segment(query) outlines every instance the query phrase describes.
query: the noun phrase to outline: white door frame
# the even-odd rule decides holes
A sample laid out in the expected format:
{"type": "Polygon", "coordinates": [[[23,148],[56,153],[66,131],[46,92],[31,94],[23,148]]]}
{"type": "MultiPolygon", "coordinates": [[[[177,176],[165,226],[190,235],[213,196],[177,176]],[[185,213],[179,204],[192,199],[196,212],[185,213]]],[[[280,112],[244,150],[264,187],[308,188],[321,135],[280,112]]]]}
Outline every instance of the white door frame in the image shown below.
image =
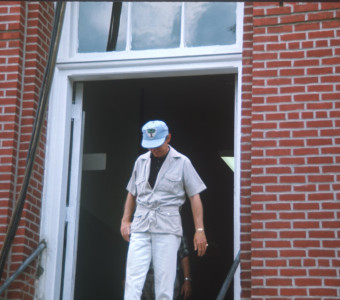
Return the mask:
{"type": "MultiPolygon", "coordinates": [[[[136,59],[117,61],[70,62],[59,62],[56,66],[49,102],[47,132],[47,140],[41,222],[41,239],[47,240],[47,247],[42,256],[41,263],[44,272],[37,282],[36,299],[53,300],[60,299],[60,292],[63,254],[64,226],[67,215],[66,202],[70,140],[70,121],[72,117],[72,101],[74,85],[77,82],[138,78],[204,75],[221,74],[235,74],[235,138],[234,209],[234,256],[236,256],[240,248],[240,151],[241,123],[241,88],[242,68],[242,56],[240,52],[235,54],[202,55],[183,57],[136,59]]],[[[234,278],[234,300],[240,299],[240,272],[238,268],[234,278]]],[[[72,220],[73,224],[78,224],[78,220],[72,220]]],[[[75,285],[73,281],[70,288],[75,285]]],[[[78,218],[76,213],[74,218],[78,218]]]]}

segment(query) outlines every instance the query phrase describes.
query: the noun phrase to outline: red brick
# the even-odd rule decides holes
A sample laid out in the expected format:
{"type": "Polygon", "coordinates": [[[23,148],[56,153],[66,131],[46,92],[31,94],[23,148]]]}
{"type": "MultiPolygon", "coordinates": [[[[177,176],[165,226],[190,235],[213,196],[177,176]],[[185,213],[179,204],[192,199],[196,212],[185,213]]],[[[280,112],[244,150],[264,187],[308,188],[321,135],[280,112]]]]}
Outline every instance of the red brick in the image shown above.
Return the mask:
{"type": "Polygon", "coordinates": [[[293,225],[293,228],[296,229],[314,229],[319,227],[319,223],[318,222],[314,222],[308,221],[310,222],[304,221],[295,221],[293,225]]]}
{"type": "Polygon", "coordinates": [[[306,255],[306,251],[304,250],[280,250],[280,257],[304,257],[306,255]]]}
{"type": "Polygon", "coordinates": [[[339,287],[340,285],[340,279],[327,279],[327,277],[324,281],[326,286],[332,286],[339,287]]]}
{"type": "MultiPolygon", "coordinates": [[[[279,196],[279,200],[282,201],[304,201],[306,198],[307,197],[303,194],[295,194],[289,193],[291,194],[284,194],[279,196]]],[[[293,218],[297,216],[299,214],[291,213],[291,217],[293,218]]]]}
{"type": "Polygon", "coordinates": [[[338,165],[334,165],[330,166],[326,166],[322,167],[323,174],[324,173],[340,173],[340,166],[338,165]]]}
{"type": "MultiPolygon", "coordinates": [[[[305,70],[301,68],[290,68],[288,69],[282,69],[279,71],[279,75],[282,76],[300,76],[305,75],[305,70]]],[[[296,87],[291,87],[291,89],[296,91],[296,87]]]]}
{"type": "Polygon", "coordinates": [[[340,99],[340,93],[324,93],[322,96],[322,100],[336,100],[340,99]]]}
{"type": "Polygon", "coordinates": [[[266,103],[279,103],[292,102],[292,100],[291,95],[279,95],[275,96],[267,96],[266,99],[266,103]]]}
{"type": "Polygon", "coordinates": [[[308,217],[308,219],[334,219],[334,214],[333,212],[329,212],[321,211],[319,212],[309,212],[307,213],[308,217]]]}
{"type": "Polygon", "coordinates": [[[265,261],[266,267],[285,267],[287,266],[287,262],[286,260],[282,260],[273,259],[265,261]]]}
{"type": "Polygon", "coordinates": [[[270,17],[265,18],[261,17],[262,18],[254,18],[253,22],[254,26],[261,26],[270,25],[274,25],[278,24],[278,19],[277,17],[273,17],[269,18],[270,17]]]}
{"type": "Polygon", "coordinates": [[[266,11],[266,15],[273,15],[290,14],[291,12],[291,7],[285,6],[278,6],[280,7],[267,8],[266,11]]]}
{"type": "Polygon", "coordinates": [[[327,240],[322,242],[322,246],[325,248],[340,248],[340,241],[338,240],[327,240]]]}
{"type": "Polygon", "coordinates": [[[340,3],[336,1],[332,2],[331,1],[329,2],[321,2],[321,9],[324,10],[335,9],[340,8],[340,3]]]}
{"type": "Polygon", "coordinates": [[[324,154],[340,154],[340,147],[324,147],[321,149],[321,153],[324,154]]]}
{"type": "Polygon", "coordinates": [[[316,85],[309,86],[307,87],[307,91],[310,92],[332,92],[333,90],[333,85],[325,85],[327,84],[321,85],[323,84],[318,85],[314,84],[316,85]]]}
{"type": "Polygon", "coordinates": [[[296,269],[290,268],[288,269],[280,269],[280,275],[283,276],[290,276],[294,277],[299,276],[306,276],[306,270],[304,269],[296,269]]]}
{"type": "Polygon", "coordinates": [[[325,228],[338,228],[336,229],[340,228],[340,221],[324,221],[326,222],[322,222],[322,227],[325,228]]]}
{"type": "MultiPolygon", "coordinates": [[[[322,64],[325,65],[331,65],[340,64],[340,57],[333,57],[329,58],[323,58],[321,61],[322,64]]],[[[335,76],[335,78],[338,78],[338,81],[336,82],[339,82],[339,76],[335,76]]]]}
{"type": "Polygon", "coordinates": [[[303,262],[303,266],[309,267],[316,266],[316,264],[315,259],[305,259],[303,262]]]}
{"type": "Polygon", "coordinates": [[[309,32],[308,34],[308,38],[311,39],[317,39],[324,38],[322,39],[329,38],[333,38],[335,34],[333,30],[328,30],[330,31],[321,31],[309,32]]]}
{"type": "Polygon", "coordinates": [[[306,31],[319,30],[320,28],[320,23],[317,22],[313,23],[307,22],[309,23],[303,23],[295,24],[294,27],[294,31],[306,31]]]}
{"type": "Polygon", "coordinates": [[[305,14],[292,14],[285,16],[281,16],[280,18],[281,24],[288,23],[294,23],[304,21],[306,20],[305,14]]]}
{"type": "Polygon", "coordinates": [[[306,184],[308,185],[304,185],[294,186],[294,192],[307,192],[316,191],[316,185],[314,184],[306,184]]]}
{"type": "Polygon", "coordinates": [[[290,67],[292,66],[292,62],[289,60],[286,61],[282,60],[279,60],[275,61],[266,61],[266,68],[270,69],[275,68],[286,67],[290,67]]]}
{"type": "Polygon", "coordinates": [[[257,288],[253,287],[252,290],[252,296],[274,296],[278,295],[278,291],[277,289],[263,288],[257,288]]]}
{"type": "Polygon", "coordinates": [[[301,43],[301,47],[305,49],[314,48],[314,44],[312,40],[308,40],[306,41],[302,41],[301,43]]]}
{"type": "Polygon", "coordinates": [[[307,71],[307,75],[322,75],[327,74],[325,75],[332,74],[332,71],[333,73],[332,67],[321,67],[315,68],[317,67],[313,68],[315,67],[311,68],[308,68],[307,71]]]}
{"type": "MultiPolygon", "coordinates": [[[[302,67],[319,66],[320,64],[320,59],[299,59],[294,61],[293,64],[294,67],[299,67],[304,66],[302,67]]],[[[312,77],[307,77],[304,79],[309,79],[312,77]]]]}
{"type": "Polygon", "coordinates": [[[282,34],[281,36],[281,40],[284,41],[292,41],[305,40],[306,38],[306,33],[302,32],[300,33],[292,33],[282,34]]]}
{"type": "MultiPolygon", "coordinates": [[[[272,79],[267,79],[267,81],[266,81],[268,85],[290,85],[292,82],[291,78],[276,78],[272,79]]],[[[338,78],[337,76],[336,78],[338,78]]]]}
{"type": "Polygon", "coordinates": [[[322,283],[321,279],[315,278],[295,278],[294,281],[297,286],[321,286],[322,284],[322,283]]]}
{"type": "Polygon", "coordinates": [[[288,174],[292,173],[292,169],[289,167],[267,167],[266,169],[266,173],[269,174],[288,174]]]}
{"type": "Polygon", "coordinates": [[[321,121],[317,120],[319,121],[307,121],[306,124],[308,128],[320,128],[329,127],[333,127],[333,123],[332,120],[319,120],[321,121]]]}
{"type": "Polygon", "coordinates": [[[279,163],[283,165],[292,164],[294,164],[301,165],[305,163],[305,159],[301,157],[289,157],[285,158],[280,158],[279,163]]]}
{"type": "MultiPolygon", "coordinates": [[[[261,60],[265,61],[270,60],[274,60],[278,58],[278,54],[276,53],[271,52],[269,53],[255,53],[253,54],[253,58],[254,60],[258,60],[261,61],[261,60]]],[[[273,76],[272,74],[271,76],[273,76]]]]}
{"type": "Polygon", "coordinates": [[[302,265],[302,260],[300,259],[289,259],[289,266],[292,267],[301,267],[302,265]]]}
{"type": "Polygon", "coordinates": [[[310,296],[330,296],[335,297],[338,295],[338,291],[335,287],[334,289],[328,288],[310,288],[309,290],[310,296]]]}
{"type": "Polygon", "coordinates": [[[282,229],[287,228],[285,229],[291,228],[290,223],[290,222],[277,221],[275,222],[269,222],[265,224],[265,228],[268,229],[282,229]]]}
{"type": "Polygon", "coordinates": [[[308,180],[311,182],[332,182],[334,180],[334,176],[332,175],[324,175],[318,174],[320,175],[308,175],[308,180]]]}
{"type": "Polygon", "coordinates": [[[258,250],[254,250],[253,248],[252,253],[252,257],[261,258],[274,258],[278,257],[278,252],[275,250],[263,250],[265,249],[258,250]]]}
{"type": "Polygon", "coordinates": [[[271,34],[288,33],[293,32],[293,26],[291,25],[281,25],[283,26],[278,25],[280,26],[268,27],[267,28],[267,33],[270,34],[271,34]]]}
{"type": "Polygon", "coordinates": [[[295,95],[294,96],[294,100],[297,101],[304,101],[302,102],[309,101],[316,101],[320,100],[320,95],[315,93],[303,93],[305,94],[295,95]]]}
{"type": "Polygon", "coordinates": [[[310,21],[319,20],[323,20],[332,19],[333,17],[333,12],[325,12],[321,11],[321,12],[314,13],[310,13],[307,15],[307,19],[310,21]]]}
{"type": "Polygon", "coordinates": [[[266,151],[266,155],[269,156],[286,156],[291,155],[291,149],[283,148],[277,148],[275,149],[267,149],[266,151]]]}
{"type": "Polygon", "coordinates": [[[300,288],[302,289],[296,288],[281,288],[280,291],[280,295],[285,296],[306,296],[307,294],[307,289],[300,288]]]}
{"type": "Polygon", "coordinates": [[[267,213],[261,213],[253,212],[252,215],[252,220],[276,220],[276,214],[274,213],[269,212],[267,213]]]}
{"type": "Polygon", "coordinates": [[[320,277],[324,277],[322,276],[331,277],[336,277],[337,275],[336,270],[334,269],[323,269],[319,268],[317,269],[310,269],[309,271],[309,275],[315,277],[313,276],[320,277]]]}
{"type": "Polygon", "coordinates": [[[290,129],[304,128],[305,126],[303,121],[288,121],[284,122],[280,122],[279,127],[285,129],[291,128],[290,129]]]}
{"type": "Polygon", "coordinates": [[[269,286],[291,286],[292,284],[292,279],[286,278],[270,278],[266,279],[266,285],[269,286]]]}
{"type": "Polygon", "coordinates": [[[335,20],[331,21],[326,21],[322,22],[322,27],[323,29],[328,28],[340,28],[340,20],[335,20]]]}
{"type": "Polygon", "coordinates": [[[318,156],[316,157],[308,157],[307,159],[307,163],[310,164],[326,164],[333,163],[333,157],[329,156],[318,156]]]}
{"type": "Polygon", "coordinates": [[[318,48],[323,48],[328,47],[329,43],[329,41],[327,40],[316,40],[315,43],[315,47],[318,48]]]}
{"type": "MultiPolygon", "coordinates": [[[[298,59],[306,57],[304,51],[295,51],[293,52],[280,52],[279,57],[281,59],[298,59]]],[[[284,50],[287,48],[283,46],[282,47],[281,49],[272,49],[275,50],[284,50]]],[[[283,45],[285,45],[284,43],[283,45]]]]}
{"type": "Polygon", "coordinates": [[[318,240],[297,240],[293,242],[294,247],[297,248],[319,248],[320,246],[320,241],[318,240]]]}
{"type": "Polygon", "coordinates": [[[301,47],[300,42],[289,42],[288,44],[288,48],[289,50],[293,50],[300,49],[301,47]]]}

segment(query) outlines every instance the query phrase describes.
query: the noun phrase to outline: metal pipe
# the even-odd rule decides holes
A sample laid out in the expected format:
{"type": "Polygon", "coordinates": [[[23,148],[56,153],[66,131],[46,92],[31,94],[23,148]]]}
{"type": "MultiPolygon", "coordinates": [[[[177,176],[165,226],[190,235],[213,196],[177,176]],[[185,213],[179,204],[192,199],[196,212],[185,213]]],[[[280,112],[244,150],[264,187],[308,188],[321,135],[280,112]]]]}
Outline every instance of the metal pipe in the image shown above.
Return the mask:
{"type": "Polygon", "coordinates": [[[10,285],[25,269],[46,247],[47,246],[45,240],[42,240],[39,244],[35,251],[28,257],[20,267],[16,270],[14,274],[10,276],[0,288],[0,296],[10,285]]]}
{"type": "Polygon", "coordinates": [[[239,251],[226,278],[225,282],[224,282],[220,291],[216,299],[217,300],[223,300],[227,292],[232,280],[240,262],[240,251],[239,251]]]}
{"type": "Polygon", "coordinates": [[[108,39],[106,51],[115,51],[116,49],[118,39],[120,22],[122,7],[122,2],[113,2],[112,4],[112,8],[110,26],[108,39]]]}
{"type": "Polygon", "coordinates": [[[5,264],[11,245],[16,233],[21,217],[29,183],[38,146],[43,125],[46,108],[55,66],[61,33],[66,2],[62,1],[58,1],[56,7],[52,34],[51,39],[51,45],[48,56],[48,60],[39,96],[39,99],[36,116],[33,128],[30,144],[28,151],[27,160],[23,181],[18,199],[10,221],[4,243],[0,255],[0,281],[2,276],[5,264]]]}

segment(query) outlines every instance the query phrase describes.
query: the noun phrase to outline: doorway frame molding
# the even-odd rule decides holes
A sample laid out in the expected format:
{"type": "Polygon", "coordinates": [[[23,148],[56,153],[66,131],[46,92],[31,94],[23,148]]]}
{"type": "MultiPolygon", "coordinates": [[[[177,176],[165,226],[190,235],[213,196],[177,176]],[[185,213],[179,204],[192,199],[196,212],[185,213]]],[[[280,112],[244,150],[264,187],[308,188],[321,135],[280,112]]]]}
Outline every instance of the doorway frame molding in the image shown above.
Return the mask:
{"type": "MultiPolygon", "coordinates": [[[[44,271],[42,275],[37,282],[36,299],[52,300],[60,298],[61,281],[63,254],[64,228],[65,221],[68,220],[68,212],[66,208],[66,203],[68,179],[71,122],[73,106],[72,101],[75,96],[75,84],[83,82],[122,79],[134,79],[162,77],[231,74],[235,74],[235,98],[234,151],[235,161],[234,184],[234,258],[240,249],[241,221],[240,216],[240,202],[241,116],[241,89],[242,67],[242,53],[232,53],[234,54],[202,55],[183,57],[173,57],[121,60],[66,62],[61,60],[57,61],[50,95],[47,121],[47,135],[44,182],[41,215],[40,238],[47,240],[47,248],[42,255],[40,264],[44,271]]],[[[234,279],[234,300],[240,299],[241,291],[240,267],[238,267],[234,279]]],[[[79,219],[71,221],[78,223],[79,219]]]]}

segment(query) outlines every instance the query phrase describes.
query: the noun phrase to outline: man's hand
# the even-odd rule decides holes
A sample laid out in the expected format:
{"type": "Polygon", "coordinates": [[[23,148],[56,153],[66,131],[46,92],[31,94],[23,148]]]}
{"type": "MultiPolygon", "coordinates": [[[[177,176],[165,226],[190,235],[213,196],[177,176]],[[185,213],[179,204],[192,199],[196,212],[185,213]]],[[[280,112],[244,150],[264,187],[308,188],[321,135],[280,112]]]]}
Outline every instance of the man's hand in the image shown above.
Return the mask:
{"type": "Polygon", "coordinates": [[[195,252],[197,249],[198,253],[197,251],[198,256],[204,256],[206,252],[208,246],[206,237],[204,231],[196,231],[195,235],[194,236],[194,248],[195,252]]]}
{"type": "Polygon", "coordinates": [[[120,228],[123,239],[128,242],[130,241],[130,232],[131,222],[122,221],[121,224],[121,228],[120,228]]]}
{"type": "Polygon", "coordinates": [[[194,243],[194,249],[198,251],[198,256],[203,256],[205,253],[208,245],[204,230],[203,217],[203,208],[201,200],[199,194],[195,194],[188,199],[190,199],[193,216],[195,226],[196,230],[193,241],[194,243]]]}
{"type": "Polygon", "coordinates": [[[192,294],[192,290],[191,283],[189,280],[185,280],[182,286],[181,291],[181,295],[183,295],[183,298],[184,300],[190,298],[192,294]]]}
{"type": "Polygon", "coordinates": [[[124,211],[123,216],[121,222],[121,228],[120,228],[123,239],[128,242],[130,241],[131,223],[131,221],[132,215],[136,205],[135,196],[134,196],[129,192],[128,192],[124,208],[124,211]]]}

